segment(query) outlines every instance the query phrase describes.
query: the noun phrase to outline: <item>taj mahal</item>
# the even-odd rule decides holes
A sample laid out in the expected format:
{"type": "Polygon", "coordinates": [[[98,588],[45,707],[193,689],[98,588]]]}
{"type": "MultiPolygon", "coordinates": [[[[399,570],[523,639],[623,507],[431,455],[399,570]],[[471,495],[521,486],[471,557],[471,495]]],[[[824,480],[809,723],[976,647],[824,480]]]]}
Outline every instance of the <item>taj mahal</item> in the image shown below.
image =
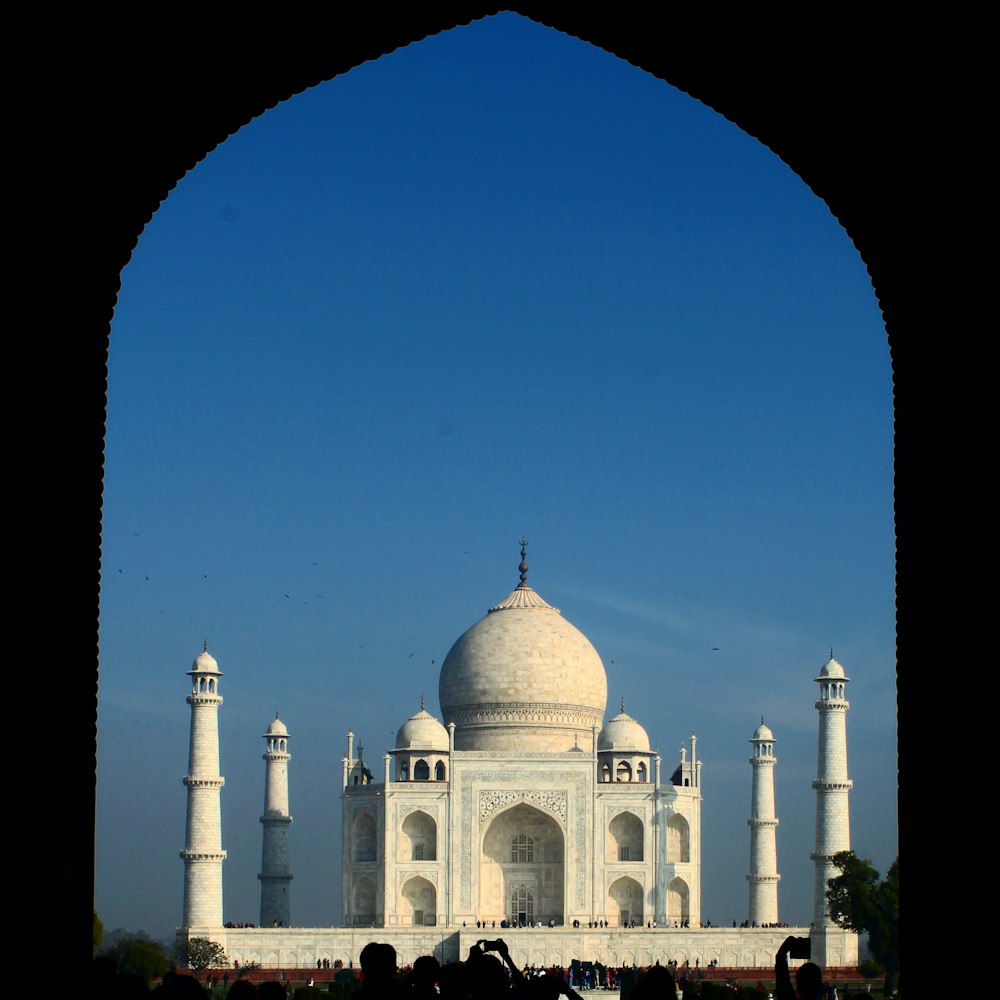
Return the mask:
{"type": "Polygon", "coordinates": [[[399,727],[394,744],[379,760],[368,760],[350,732],[342,762],[342,927],[302,928],[293,924],[288,770],[290,733],[278,717],[266,729],[260,928],[224,926],[218,717],[222,671],[206,647],[192,665],[189,775],[181,936],[211,938],[243,966],[316,968],[317,963],[355,960],[364,944],[375,939],[393,944],[402,966],[427,953],[447,962],[463,957],[476,939],[502,933],[518,965],[568,965],[574,958],[618,966],[675,961],[745,968],[773,966],[775,951],[787,935],[811,936],[813,960],[830,969],[858,963],[858,936],[832,924],[824,896],[833,854],[850,848],[845,691],[849,679],[832,654],[817,674],[818,752],[813,922],[810,928],[779,926],[774,735],[762,720],[750,739],[748,927],[703,927],[700,902],[702,767],[693,733],[673,760],[663,760],[623,703],[606,723],[607,679],[604,664],[589,639],[530,587],[524,540],[516,588],[454,642],[439,671],[440,720],[421,707],[399,727]]]}

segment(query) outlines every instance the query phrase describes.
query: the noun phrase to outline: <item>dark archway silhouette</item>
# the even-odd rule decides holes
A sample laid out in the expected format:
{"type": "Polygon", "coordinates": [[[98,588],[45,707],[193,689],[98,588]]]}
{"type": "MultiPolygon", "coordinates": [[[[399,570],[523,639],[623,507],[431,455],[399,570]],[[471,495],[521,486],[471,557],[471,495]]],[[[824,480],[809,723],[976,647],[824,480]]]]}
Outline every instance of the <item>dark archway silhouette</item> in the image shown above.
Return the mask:
{"type": "MultiPolygon", "coordinates": [[[[124,20],[89,11],[61,15],[58,32],[49,26],[34,33],[44,44],[29,63],[49,75],[52,98],[39,88],[25,143],[31,183],[20,195],[32,216],[25,258],[34,263],[40,282],[33,298],[41,328],[21,332],[39,352],[21,367],[44,404],[46,419],[19,479],[31,482],[33,496],[54,496],[62,517],[41,513],[25,560],[50,595],[54,568],[59,569],[60,627],[44,639],[64,694],[48,709],[41,736],[52,746],[88,747],[88,752],[62,754],[58,814],[49,788],[38,792],[36,816],[72,815],[77,831],[48,862],[53,883],[78,889],[62,907],[63,951],[70,960],[86,961],[90,953],[94,802],[99,545],[106,350],[120,275],[146,223],[181,176],[237,129],[281,100],[405,44],[498,11],[495,6],[467,2],[432,11],[327,11],[279,20],[277,15],[185,15],[152,11],[124,20]]],[[[901,662],[944,662],[943,614],[926,615],[930,600],[921,567],[938,563],[945,533],[918,527],[913,497],[938,496],[940,469],[923,454],[925,374],[940,331],[927,318],[932,287],[923,217],[917,212],[918,165],[926,161],[924,117],[935,86],[928,55],[948,44],[940,24],[901,39],[899,25],[828,23],[818,27],[756,12],[720,27],[714,12],[668,21],[630,9],[554,13],[544,5],[525,3],[506,7],[613,52],[717,110],[770,147],[822,198],[847,230],[869,268],[888,328],[895,380],[898,599],[901,619],[897,650],[901,662]]],[[[909,783],[919,777],[903,769],[900,818],[902,865],[924,853],[909,783]]],[[[920,952],[919,931],[933,924],[922,900],[906,899],[907,952],[920,952]]],[[[903,762],[917,749],[905,723],[906,687],[899,736],[903,762]]],[[[919,778],[924,783],[934,762],[922,762],[919,778]]]]}

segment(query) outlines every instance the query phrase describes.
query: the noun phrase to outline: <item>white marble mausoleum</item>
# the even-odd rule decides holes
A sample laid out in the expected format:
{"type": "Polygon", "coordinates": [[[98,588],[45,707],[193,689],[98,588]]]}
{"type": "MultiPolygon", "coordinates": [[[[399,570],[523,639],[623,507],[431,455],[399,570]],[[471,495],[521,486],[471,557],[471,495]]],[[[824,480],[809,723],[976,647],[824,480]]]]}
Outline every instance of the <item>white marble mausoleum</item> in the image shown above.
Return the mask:
{"type": "MultiPolygon", "coordinates": [[[[218,715],[220,670],[205,648],[192,667],[192,729],[185,870],[184,936],[217,939],[240,964],[308,968],[323,960],[349,962],[370,939],[393,943],[403,964],[430,952],[444,961],[457,959],[477,936],[503,936],[521,964],[568,965],[574,958],[614,965],[675,961],[752,968],[773,965],[774,951],[789,932],[813,936],[813,959],[830,968],[857,963],[857,936],[832,926],[821,894],[834,852],[849,848],[845,686],[848,679],[832,655],[820,672],[816,845],[813,854],[817,895],[813,928],[701,928],[701,766],[693,733],[674,759],[664,762],[641,725],[624,707],[606,722],[607,678],[602,660],[588,639],[529,585],[523,540],[519,584],[454,642],[439,671],[441,721],[421,706],[398,730],[393,749],[370,761],[350,732],[342,765],[342,928],[296,928],[291,924],[288,788],[288,729],[276,718],[265,733],[267,763],[262,867],[261,928],[226,928],[223,924],[218,715]]],[[[778,879],[774,832],[774,735],[762,722],[752,736],[749,897],[750,923],[778,923],[778,879]]]]}

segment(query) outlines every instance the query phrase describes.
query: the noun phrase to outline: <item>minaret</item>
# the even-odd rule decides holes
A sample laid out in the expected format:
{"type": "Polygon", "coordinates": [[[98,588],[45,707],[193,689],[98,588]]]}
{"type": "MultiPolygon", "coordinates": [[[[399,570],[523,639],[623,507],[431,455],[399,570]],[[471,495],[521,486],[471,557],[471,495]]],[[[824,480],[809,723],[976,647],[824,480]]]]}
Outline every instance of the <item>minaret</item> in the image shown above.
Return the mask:
{"type": "Polygon", "coordinates": [[[749,920],[758,926],[778,924],[778,883],[780,876],[777,871],[775,799],[774,794],[774,768],[776,761],[773,748],[774,736],[762,718],[750,741],[753,747],[752,755],[749,759],[752,769],[751,815],[747,822],[750,828],[750,868],[747,878],[749,885],[749,920]]]}
{"type": "Polygon", "coordinates": [[[222,849],[220,797],[224,779],[220,776],[218,710],[223,700],[218,693],[218,684],[222,674],[215,659],[207,652],[207,640],[203,652],[196,658],[188,674],[192,679],[192,689],[187,701],[191,708],[191,724],[188,774],[183,780],[188,792],[186,836],[186,847],[180,854],[185,867],[183,927],[222,927],[223,920],[222,865],[227,853],[222,849]]]}
{"type": "Polygon", "coordinates": [[[287,750],[288,731],[276,714],[264,735],[266,748],[263,758],[266,763],[264,813],[259,820],[263,825],[263,845],[261,871],[258,877],[261,883],[260,927],[285,926],[290,926],[290,883],[293,877],[289,869],[289,854],[288,833],[292,819],[289,814],[288,777],[288,763],[291,757],[287,750]]]}
{"type": "Polygon", "coordinates": [[[813,924],[815,929],[834,926],[828,914],[826,894],[828,880],[838,874],[830,859],[836,852],[850,850],[849,811],[848,795],[853,782],[848,778],[847,759],[846,719],[849,703],[845,697],[845,688],[848,681],[843,668],[834,658],[832,648],[830,656],[815,680],[820,686],[820,697],[815,706],[819,714],[818,755],[818,771],[813,786],[817,794],[815,851],[810,855],[814,865],[814,909],[813,924]]]}

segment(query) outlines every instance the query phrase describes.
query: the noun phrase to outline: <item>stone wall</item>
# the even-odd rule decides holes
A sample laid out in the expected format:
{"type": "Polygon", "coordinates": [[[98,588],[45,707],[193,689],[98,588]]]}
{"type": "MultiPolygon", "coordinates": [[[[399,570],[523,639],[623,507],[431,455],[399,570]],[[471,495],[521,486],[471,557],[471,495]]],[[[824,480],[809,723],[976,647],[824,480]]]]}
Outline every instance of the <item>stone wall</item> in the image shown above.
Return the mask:
{"type": "MultiPolygon", "coordinates": [[[[190,937],[206,937],[223,945],[231,962],[236,959],[242,967],[254,961],[261,967],[315,969],[317,959],[357,966],[361,949],[372,940],[394,945],[400,968],[410,965],[419,955],[432,954],[443,962],[466,959],[470,946],[482,939],[503,938],[517,966],[568,966],[573,959],[596,962],[609,966],[665,964],[670,960],[705,967],[714,959],[723,968],[772,968],[776,950],[787,935],[810,936],[809,928],[750,929],[746,928],[571,929],[567,928],[513,928],[482,930],[475,928],[317,928],[237,929],[196,927],[189,930],[190,937]]],[[[844,961],[845,966],[857,961],[856,936],[839,931],[838,955],[850,959],[853,941],[853,961],[844,961]]]]}

